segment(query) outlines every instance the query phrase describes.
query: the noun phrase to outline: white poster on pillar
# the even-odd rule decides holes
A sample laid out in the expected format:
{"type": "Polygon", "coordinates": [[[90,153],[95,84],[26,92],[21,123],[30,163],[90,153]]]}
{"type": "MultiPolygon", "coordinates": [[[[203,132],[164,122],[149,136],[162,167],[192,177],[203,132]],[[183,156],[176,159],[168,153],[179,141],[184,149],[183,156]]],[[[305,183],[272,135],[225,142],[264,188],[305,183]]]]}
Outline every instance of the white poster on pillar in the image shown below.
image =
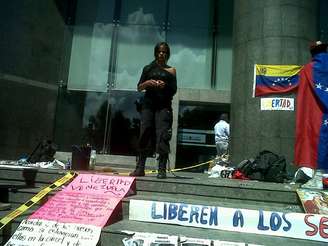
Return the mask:
{"type": "Polygon", "coordinates": [[[294,103],[294,98],[261,98],[260,105],[261,110],[278,111],[294,111],[295,106],[294,103]]]}

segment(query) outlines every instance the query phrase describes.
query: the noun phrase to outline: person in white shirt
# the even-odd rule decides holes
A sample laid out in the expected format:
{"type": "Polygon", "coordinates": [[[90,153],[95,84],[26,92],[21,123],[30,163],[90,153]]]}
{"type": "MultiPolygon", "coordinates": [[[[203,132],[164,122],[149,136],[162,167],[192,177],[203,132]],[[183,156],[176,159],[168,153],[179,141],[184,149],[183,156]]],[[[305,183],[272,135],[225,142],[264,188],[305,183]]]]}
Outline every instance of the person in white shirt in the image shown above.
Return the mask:
{"type": "Polygon", "coordinates": [[[216,146],[217,152],[217,156],[221,156],[225,154],[228,154],[229,139],[230,133],[230,127],[228,121],[228,114],[226,113],[222,113],[224,114],[221,114],[219,122],[216,123],[214,127],[215,139],[216,146]]]}

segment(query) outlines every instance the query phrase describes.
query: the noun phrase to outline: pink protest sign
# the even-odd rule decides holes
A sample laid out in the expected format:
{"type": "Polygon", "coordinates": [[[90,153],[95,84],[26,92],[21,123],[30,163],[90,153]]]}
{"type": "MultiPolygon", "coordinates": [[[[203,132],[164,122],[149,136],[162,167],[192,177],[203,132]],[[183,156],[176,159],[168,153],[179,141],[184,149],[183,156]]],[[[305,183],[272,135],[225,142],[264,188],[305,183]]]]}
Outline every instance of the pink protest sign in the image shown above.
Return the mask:
{"type": "Polygon", "coordinates": [[[124,198],[128,193],[135,192],[135,177],[115,176],[104,175],[86,174],[80,174],[63,190],[66,191],[80,193],[86,193],[104,195],[108,195],[113,197],[117,197],[124,198]]]}
{"type": "Polygon", "coordinates": [[[29,219],[41,219],[55,221],[65,223],[75,223],[99,226],[104,227],[108,221],[111,222],[118,219],[121,215],[122,206],[121,205],[121,201],[124,196],[130,192],[131,186],[135,186],[135,178],[131,177],[120,177],[103,175],[87,174],[80,174],[63,190],[59,192],[33,214],[29,219]]]}

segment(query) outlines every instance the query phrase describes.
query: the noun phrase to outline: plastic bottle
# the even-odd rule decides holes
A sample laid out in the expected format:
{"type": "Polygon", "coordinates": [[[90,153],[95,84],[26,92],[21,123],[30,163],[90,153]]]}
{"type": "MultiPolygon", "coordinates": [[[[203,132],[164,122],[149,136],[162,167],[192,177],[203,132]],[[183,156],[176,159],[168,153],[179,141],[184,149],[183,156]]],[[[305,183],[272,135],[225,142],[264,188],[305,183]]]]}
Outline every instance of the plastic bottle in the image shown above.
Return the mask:
{"type": "Polygon", "coordinates": [[[66,167],[66,170],[71,170],[71,162],[69,158],[68,159],[66,165],[65,169],[66,167]]]}
{"type": "Polygon", "coordinates": [[[94,170],[95,169],[96,161],[96,150],[91,150],[90,157],[89,168],[90,170],[94,170]]]}

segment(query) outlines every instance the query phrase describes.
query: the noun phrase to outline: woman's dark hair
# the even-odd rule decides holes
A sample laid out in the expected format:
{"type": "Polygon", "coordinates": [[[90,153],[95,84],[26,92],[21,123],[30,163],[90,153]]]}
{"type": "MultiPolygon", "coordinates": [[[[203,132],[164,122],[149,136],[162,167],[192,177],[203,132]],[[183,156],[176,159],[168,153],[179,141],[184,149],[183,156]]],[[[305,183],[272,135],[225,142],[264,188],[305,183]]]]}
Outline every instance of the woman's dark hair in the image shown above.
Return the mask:
{"type": "Polygon", "coordinates": [[[170,57],[170,49],[169,45],[165,42],[159,42],[159,44],[158,42],[154,48],[154,56],[156,57],[159,51],[160,46],[164,46],[166,48],[167,52],[167,61],[170,57]]]}

